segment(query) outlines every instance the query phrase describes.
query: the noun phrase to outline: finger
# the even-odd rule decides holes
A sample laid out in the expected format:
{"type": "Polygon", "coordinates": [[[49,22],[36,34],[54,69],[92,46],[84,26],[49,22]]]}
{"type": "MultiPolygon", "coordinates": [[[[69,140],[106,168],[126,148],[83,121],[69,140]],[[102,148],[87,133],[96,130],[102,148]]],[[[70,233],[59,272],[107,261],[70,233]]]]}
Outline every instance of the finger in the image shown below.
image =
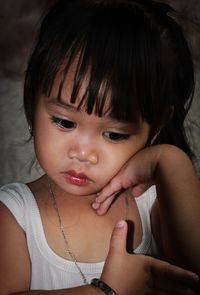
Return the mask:
{"type": "Polygon", "coordinates": [[[148,182],[150,183],[139,184],[135,186],[132,188],[132,192],[134,197],[138,197],[140,196],[148,189],[152,186],[152,182],[148,182]]]}
{"type": "Polygon", "coordinates": [[[182,287],[178,287],[178,288],[174,286],[175,287],[164,289],[159,289],[156,287],[150,291],[149,292],[148,294],[153,295],[170,295],[168,294],[173,295],[199,295],[199,293],[194,290],[193,290],[189,288],[182,287]]]}
{"type": "Polygon", "coordinates": [[[102,215],[106,213],[113,201],[115,197],[115,194],[105,200],[104,202],[99,204],[99,209],[98,207],[97,213],[98,215],[102,215]]]}
{"type": "Polygon", "coordinates": [[[177,281],[168,280],[164,278],[163,279],[159,279],[155,280],[154,286],[153,286],[152,290],[156,291],[156,294],[154,291],[155,294],[178,295],[195,295],[200,294],[196,292],[199,290],[196,290],[190,286],[181,282],[177,281]]]}
{"type": "Polygon", "coordinates": [[[190,271],[186,270],[182,268],[171,264],[167,262],[156,259],[155,259],[151,257],[151,269],[153,274],[158,277],[161,277],[169,279],[174,280],[191,283],[197,283],[199,282],[199,278],[198,275],[190,271]]]}
{"type": "Polygon", "coordinates": [[[120,182],[119,180],[118,182],[118,177],[116,177],[112,179],[109,184],[106,185],[98,195],[96,199],[96,202],[102,203],[103,202],[108,198],[114,196],[121,191],[122,187],[123,188],[120,182]]]}
{"type": "Polygon", "coordinates": [[[102,205],[103,204],[107,203],[106,204],[105,207],[106,205],[106,207],[110,205],[114,199],[117,194],[117,193],[112,194],[114,195],[109,196],[104,200],[101,202],[99,200],[97,196],[95,200],[92,204],[93,209],[98,210],[102,205]],[[106,201],[109,200],[111,201],[106,201]]]}
{"type": "Polygon", "coordinates": [[[110,248],[109,252],[110,254],[114,252],[121,253],[122,253],[126,252],[126,248],[127,232],[127,225],[126,221],[122,220],[116,224],[116,225],[113,231],[110,242],[110,248]]]}

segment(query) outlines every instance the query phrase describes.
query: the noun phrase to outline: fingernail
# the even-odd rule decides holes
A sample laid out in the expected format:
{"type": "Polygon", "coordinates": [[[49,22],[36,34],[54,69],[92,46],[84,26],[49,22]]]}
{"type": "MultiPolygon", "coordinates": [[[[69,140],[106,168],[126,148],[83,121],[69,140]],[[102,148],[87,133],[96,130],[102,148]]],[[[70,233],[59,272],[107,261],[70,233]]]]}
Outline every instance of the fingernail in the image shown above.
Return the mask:
{"type": "Polygon", "coordinates": [[[92,206],[93,209],[98,209],[100,206],[100,204],[98,203],[93,203],[92,206]]]}
{"type": "Polygon", "coordinates": [[[98,194],[96,198],[95,197],[95,202],[98,202],[99,196],[98,194]]]}
{"type": "Polygon", "coordinates": [[[123,220],[119,221],[116,225],[116,228],[123,228],[125,226],[126,222],[123,220]]]}

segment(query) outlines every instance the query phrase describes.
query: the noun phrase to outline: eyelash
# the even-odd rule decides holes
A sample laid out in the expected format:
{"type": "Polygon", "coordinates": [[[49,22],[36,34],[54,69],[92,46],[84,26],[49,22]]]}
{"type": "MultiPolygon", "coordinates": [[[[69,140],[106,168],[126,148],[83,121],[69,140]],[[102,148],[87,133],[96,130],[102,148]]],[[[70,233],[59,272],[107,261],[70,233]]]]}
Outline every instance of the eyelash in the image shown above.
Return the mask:
{"type": "Polygon", "coordinates": [[[75,122],[68,120],[56,117],[52,117],[51,119],[53,123],[54,123],[60,127],[60,128],[65,129],[72,129],[76,128],[77,124],[75,122]]]}
{"type": "MultiPolygon", "coordinates": [[[[122,141],[126,140],[130,138],[130,135],[125,133],[113,132],[111,131],[107,131],[103,133],[103,136],[113,142],[122,141]]],[[[63,129],[67,129],[71,130],[75,128],[76,128],[77,124],[74,122],[70,120],[60,118],[56,117],[52,117],[51,119],[53,123],[54,123],[58,126],[63,129]]]]}
{"type": "Polygon", "coordinates": [[[114,142],[126,140],[130,138],[130,135],[129,134],[114,132],[108,131],[103,133],[104,137],[105,137],[114,142]]]}

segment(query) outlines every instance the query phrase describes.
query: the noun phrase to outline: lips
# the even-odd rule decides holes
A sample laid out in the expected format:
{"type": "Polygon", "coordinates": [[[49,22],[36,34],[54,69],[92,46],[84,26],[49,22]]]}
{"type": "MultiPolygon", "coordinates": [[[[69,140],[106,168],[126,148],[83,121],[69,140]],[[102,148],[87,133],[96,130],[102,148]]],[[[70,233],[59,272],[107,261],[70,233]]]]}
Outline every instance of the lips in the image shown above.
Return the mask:
{"type": "Polygon", "coordinates": [[[81,172],[79,173],[73,170],[69,170],[71,171],[64,172],[63,174],[66,180],[68,180],[69,183],[72,184],[80,186],[86,185],[90,182],[92,181],[85,175],[85,174],[81,172]]]}

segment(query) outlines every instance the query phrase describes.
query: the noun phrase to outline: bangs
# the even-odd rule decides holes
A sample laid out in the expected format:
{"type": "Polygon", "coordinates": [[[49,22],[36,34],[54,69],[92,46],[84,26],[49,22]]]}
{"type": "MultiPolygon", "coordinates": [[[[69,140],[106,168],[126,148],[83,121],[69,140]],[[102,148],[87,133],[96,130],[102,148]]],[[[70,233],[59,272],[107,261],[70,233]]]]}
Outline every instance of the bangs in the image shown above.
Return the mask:
{"type": "MultiPolygon", "coordinates": [[[[63,86],[67,75],[74,63],[76,66],[73,87],[71,95],[71,104],[75,103],[77,99],[79,91],[83,82],[87,76],[88,82],[85,92],[82,96],[78,107],[84,108],[88,114],[94,113],[99,116],[105,115],[105,113],[118,120],[125,121],[136,121],[141,117],[148,122],[148,118],[152,118],[152,114],[149,108],[149,100],[153,100],[151,85],[159,75],[159,52],[157,52],[159,36],[155,35],[155,30],[150,30],[143,12],[143,11],[135,5],[134,14],[132,10],[129,14],[126,6],[122,6],[109,9],[109,4],[90,15],[92,16],[88,19],[86,23],[83,22],[72,35],[72,41],[64,41],[59,51],[67,53],[60,59],[58,69],[63,68],[62,77],[58,97],[60,99],[63,86]],[[71,46],[66,51],[66,44],[71,44],[71,46]]],[[[48,80],[44,85],[48,85],[48,88],[42,88],[49,95],[55,78],[55,74],[50,84],[48,80]]],[[[52,56],[55,56],[52,51],[52,56]]]]}
{"type": "MultiPolygon", "coordinates": [[[[47,15],[42,24],[38,42],[30,62],[28,71],[34,73],[35,68],[35,75],[30,82],[28,73],[26,79],[25,96],[31,82],[33,102],[35,97],[42,93],[49,96],[57,74],[62,71],[62,75],[57,99],[61,99],[62,89],[71,68],[76,65],[74,79],[70,99],[72,104],[76,103],[83,81],[87,80],[87,86],[85,92],[79,100],[79,108],[84,108],[88,114],[94,113],[99,116],[106,114],[119,121],[137,122],[141,118],[153,127],[158,126],[163,119],[163,113],[169,109],[173,96],[175,68],[174,55],[168,45],[168,38],[163,29],[156,21],[154,16],[140,4],[127,1],[86,1],[62,1],[47,15]],[[66,9],[62,8],[66,4],[66,9]]],[[[31,117],[34,105],[26,108],[27,117],[31,117]]]]}
{"type": "Polygon", "coordinates": [[[187,42],[180,27],[170,14],[173,10],[169,5],[155,1],[133,0],[58,0],[52,8],[43,19],[38,37],[30,57],[26,73],[24,87],[24,105],[26,117],[30,126],[34,125],[37,102],[41,94],[49,96],[57,76],[61,77],[57,98],[60,100],[69,76],[73,67],[74,80],[70,84],[70,102],[83,109],[89,114],[93,113],[99,116],[108,115],[117,120],[138,123],[141,119],[150,125],[150,138],[162,130],[158,137],[158,142],[174,144],[184,149],[188,155],[190,150],[185,139],[184,128],[184,121],[193,97],[194,89],[194,72],[192,58],[187,42]]]}

